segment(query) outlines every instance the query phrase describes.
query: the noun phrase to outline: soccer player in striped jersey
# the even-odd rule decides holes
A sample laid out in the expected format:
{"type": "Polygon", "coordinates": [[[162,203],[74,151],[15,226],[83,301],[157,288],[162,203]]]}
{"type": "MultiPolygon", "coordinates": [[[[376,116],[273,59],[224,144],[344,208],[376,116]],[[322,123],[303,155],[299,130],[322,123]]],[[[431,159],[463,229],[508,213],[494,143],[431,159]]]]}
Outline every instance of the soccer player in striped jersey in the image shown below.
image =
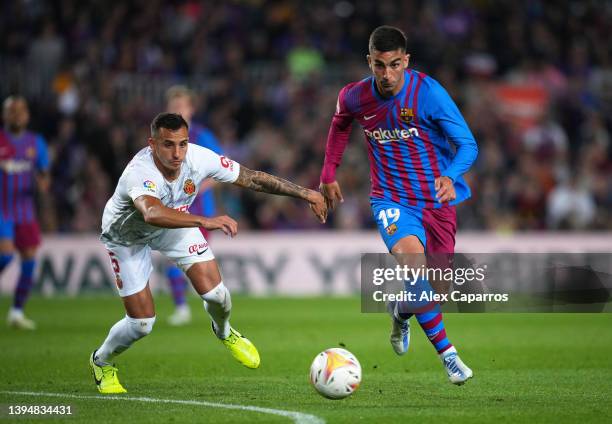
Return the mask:
{"type": "Polygon", "coordinates": [[[35,323],[24,315],[23,310],[32,287],[36,252],[41,240],[40,232],[35,213],[34,196],[37,188],[46,192],[49,185],[49,162],[46,144],[42,136],[27,130],[29,119],[29,110],[26,100],[19,96],[10,96],[3,102],[3,116],[4,128],[0,130],[0,274],[9,265],[17,249],[21,259],[20,272],[14,294],[14,300],[7,317],[7,324],[13,328],[32,330],[36,327],[35,323]]]}
{"type": "MultiPolygon", "coordinates": [[[[169,88],[166,93],[167,111],[181,115],[189,125],[189,138],[191,142],[211,150],[219,155],[223,154],[221,147],[211,130],[198,123],[192,121],[195,111],[195,94],[188,87],[181,85],[176,85],[169,88]]],[[[176,265],[169,265],[166,274],[170,285],[175,311],[168,318],[168,324],[175,326],[185,325],[191,321],[191,312],[186,299],[187,281],[182,271],[176,265]]],[[[190,207],[190,213],[206,217],[214,217],[216,212],[215,197],[213,191],[214,180],[206,179],[199,189],[199,193],[190,207]]],[[[210,242],[210,235],[204,227],[199,228],[206,239],[210,242]]]]}
{"type": "MultiPolygon", "coordinates": [[[[350,135],[352,121],[357,120],[364,130],[369,157],[371,185],[370,199],[372,211],[380,233],[388,249],[401,264],[418,267],[426,262],[425,254],[452,254],[454,250],[456,227],[456,205],[470,197],[470,190],[462,175],[469,170],[478,153],[476,142],[458,108],[443,87],[431,77],[408,67],[410,55],[406,53],[407,40],[402,31],[394,27],[382,26],[373,31],[369,40],[368,64],[373,75],[360,81],[348,84],[341,89],[328,137],[324,164],[321,176],[321,189],[330,208],[343,201],[341,190],[335,176],[350,135]]],[[[413,314],[436,349],[452,383],[462,384],[474,374],[461,360],[446,334],[439,305],[433,303],[413,314]]],[[[392,322],[391,345],[399,356],[407,352],[409,343],[409,318],[415,311],[403,303],[389,304],[392,322]]]]}

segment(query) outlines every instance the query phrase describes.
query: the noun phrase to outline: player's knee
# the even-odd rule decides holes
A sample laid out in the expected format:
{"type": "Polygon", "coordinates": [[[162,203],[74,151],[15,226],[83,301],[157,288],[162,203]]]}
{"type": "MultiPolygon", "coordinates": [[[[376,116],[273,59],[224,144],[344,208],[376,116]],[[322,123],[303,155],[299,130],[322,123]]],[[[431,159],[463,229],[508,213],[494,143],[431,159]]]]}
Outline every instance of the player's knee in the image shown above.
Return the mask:
{"type": "Polygon", "coordinates": [[[417,254],[424,253],[424,247],[420,239],[416,236],[412,235],[401,238],[392,248],[391,251],[394,254],[417,254]]]}
{"type": "Polygon", "coordinates": [[[130,328],[134,337],[138,339],[142,338],[150,334],[153,329],[156,317],[148,318],[133,318],[127,317],[128,321],[130,325],[130,328]]]}

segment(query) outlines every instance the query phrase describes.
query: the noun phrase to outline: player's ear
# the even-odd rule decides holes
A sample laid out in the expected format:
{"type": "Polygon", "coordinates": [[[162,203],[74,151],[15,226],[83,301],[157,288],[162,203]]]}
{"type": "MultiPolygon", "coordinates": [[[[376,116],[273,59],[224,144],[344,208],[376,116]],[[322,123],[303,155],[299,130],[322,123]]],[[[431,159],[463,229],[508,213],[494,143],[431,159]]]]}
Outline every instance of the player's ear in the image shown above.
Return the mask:
{"type": "Polygon", "coordinates": [[[407,68],[409,63],[410,58],[410,54],[406,54],[405,57],[404,68],[407,68]]]}
{"type": "Polygon", "coordinates": [[[369,68],[372,69],[372,62],[371,55],[369,54],[367,54],[366,57],[368,65],[369,68]]]}
{"type": "Polygon", "coordinates": [[[155,140],[151,137],[148,138],[148,143],[151,148],[153,149],[155,144],[154,141],[155,140]]]}

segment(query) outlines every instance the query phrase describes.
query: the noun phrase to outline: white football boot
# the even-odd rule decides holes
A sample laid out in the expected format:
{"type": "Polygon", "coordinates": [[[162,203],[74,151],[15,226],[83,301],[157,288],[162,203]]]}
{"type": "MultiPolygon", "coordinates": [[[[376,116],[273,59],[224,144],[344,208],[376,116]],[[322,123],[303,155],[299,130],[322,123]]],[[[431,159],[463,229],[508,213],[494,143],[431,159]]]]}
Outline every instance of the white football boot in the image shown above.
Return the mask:
{"type": "Polygon", "coordinates": [[[450,382],[457,385],[462,385],[469,379],[473,377],[473,371],[463,363],[463,362],[459,357],[455,348],[451,347],[440,355],[443,364],[447,372],[448,376],[450,382]]]}
{"type": "Polygon", "coordinates": [[[7,319],[7,325],[10,327],[22,330],[36,330],[36,323],[24,315],[23,310],[11,307],[8,314],[7,319]]]}
{"type": "Polygon", "coordinates": [[[392,324],[390,336],[390,342],[393,349],[397,355],[404,355],[408,351],[410,340],[410,325],[409,320],[405,320],[400,318],[397,313],[397,303],[390,303],[388,306],[392,324]]]}
{"type": "Polygon", "coordinates": [[[173,314],[168,317],[168,324],[172,326],[182,326],[187,324],[191,322],[191,314],[190,307],[186,304],[177,306],[173,314]]]}

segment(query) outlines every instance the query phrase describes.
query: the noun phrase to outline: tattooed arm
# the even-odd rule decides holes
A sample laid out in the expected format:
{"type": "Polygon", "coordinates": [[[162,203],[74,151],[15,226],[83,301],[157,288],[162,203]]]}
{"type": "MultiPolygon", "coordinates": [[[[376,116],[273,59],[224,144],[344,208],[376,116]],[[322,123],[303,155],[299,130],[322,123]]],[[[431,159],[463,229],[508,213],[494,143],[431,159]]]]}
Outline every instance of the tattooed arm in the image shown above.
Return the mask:
{"type": "Polygon", "coordinates": [[[241,165],[238,177],[234,184],[244,188],[248,188],[255,191],[259,191],[272,194],[284,195],[310,201],[312,195],[317,193],[312,190],[300,186],[284,179],[266,173],[261,171],[254,171],[241,165]]]}
{"type": "Polygon", "coordinates": [[[256,191],[274,194],[288,196],[301,199],[308,201],[312,210],[322,223],[326,221],[327,209],[323,196],[318,192],[301,186],[276,176],[260,171],[255,171],[241,166],[237,180],[233,184],[256,191]]]}

